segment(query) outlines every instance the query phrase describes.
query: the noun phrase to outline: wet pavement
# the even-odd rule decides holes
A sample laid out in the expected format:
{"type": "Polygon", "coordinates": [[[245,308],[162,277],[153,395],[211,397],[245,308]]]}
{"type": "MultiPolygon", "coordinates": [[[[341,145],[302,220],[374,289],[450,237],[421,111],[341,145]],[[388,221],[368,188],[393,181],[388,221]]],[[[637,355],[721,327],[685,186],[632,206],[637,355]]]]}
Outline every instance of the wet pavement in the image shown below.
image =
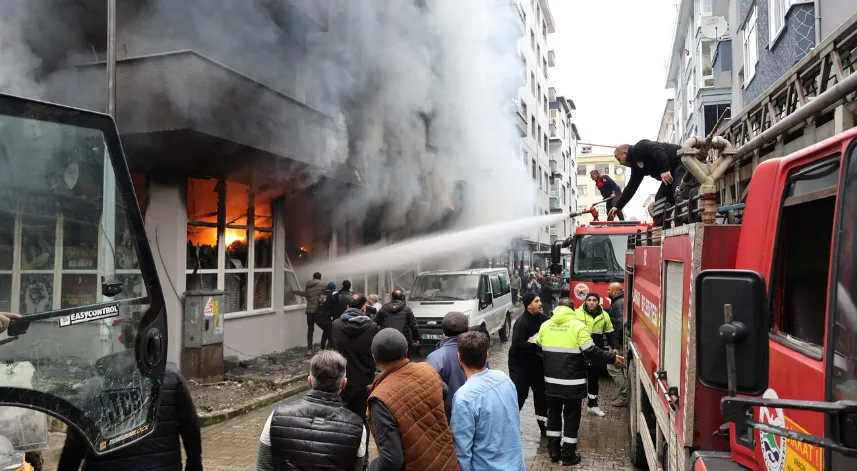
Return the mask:
{"type": "MultiPolygon", "coordinates": [[[[521,433],[524,452],[528,471],[541,471],[571,469],[605,471],[634,469],[627,460],[627,412],[625,408],[617,409],[610,405],[617,389],[609,377],[601,378],[600,387],[601,408],[607,414],[602,418],[589,415],[585,409],[579,433],[580,444],[579,449],[583,459],[581,463],[573,467],[564,467],[549,461],[544,440],[540,439],[531,398],[526,403],[521,413],[521,433]]],[[[218,471],[232,471],[254,469],[259,435],[266,419],[275,406],[270,406],[244,416],[203,429],[203,457],[204,469],[218,471]]],[[[507,372],[508,342],[501,342],[494,334],[488,360],[493,367],[507,372]]],[[[55,459],[58,450],[46,453],[46,470],[56,469],[55,459]]],[[[62,438],[56,435],[52,440],[52,445],[62,446],[62,438]]],[[[370,458],[378,456],[373,442],[370,449],[370,458]]],[[[298,399],[300,395],[289,398],[286,402],[298,399]]]]}

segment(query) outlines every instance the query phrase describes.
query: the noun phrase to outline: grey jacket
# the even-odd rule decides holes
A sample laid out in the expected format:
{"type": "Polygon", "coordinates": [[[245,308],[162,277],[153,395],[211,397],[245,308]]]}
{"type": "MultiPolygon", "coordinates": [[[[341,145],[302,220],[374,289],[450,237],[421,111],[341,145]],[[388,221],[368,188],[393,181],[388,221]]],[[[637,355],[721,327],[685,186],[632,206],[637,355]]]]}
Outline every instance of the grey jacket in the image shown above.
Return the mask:
{"type": "Polygon", "coordinates": [[[519,290],[520,290],[521,286],[521,280],[520,276],[512,276],[510,280],[510,289],[519,290]]]}
{"type": "Polygon", "coordinates": [[[306,311],[307,314],[313,314],[317,311],[319,297],[326,289],[326,283],[323,283],[322,280],[316,279],[309,280],[306,285],[306,300],[307,304],[306,311]]]}

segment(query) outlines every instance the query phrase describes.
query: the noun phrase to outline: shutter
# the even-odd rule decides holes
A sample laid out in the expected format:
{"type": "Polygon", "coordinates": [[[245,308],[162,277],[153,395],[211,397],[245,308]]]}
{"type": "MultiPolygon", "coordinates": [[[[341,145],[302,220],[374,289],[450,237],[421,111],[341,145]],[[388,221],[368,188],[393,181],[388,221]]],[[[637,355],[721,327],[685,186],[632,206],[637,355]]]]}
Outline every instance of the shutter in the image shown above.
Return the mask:
{"type": "Polygon", "coordinates": [[[667,374],[667,383],[678,388],[681,376],[682,350],[683,310],[684,284],[684,262],[666,261],[665,303],[663,325],[663,368],[667,374]]]}

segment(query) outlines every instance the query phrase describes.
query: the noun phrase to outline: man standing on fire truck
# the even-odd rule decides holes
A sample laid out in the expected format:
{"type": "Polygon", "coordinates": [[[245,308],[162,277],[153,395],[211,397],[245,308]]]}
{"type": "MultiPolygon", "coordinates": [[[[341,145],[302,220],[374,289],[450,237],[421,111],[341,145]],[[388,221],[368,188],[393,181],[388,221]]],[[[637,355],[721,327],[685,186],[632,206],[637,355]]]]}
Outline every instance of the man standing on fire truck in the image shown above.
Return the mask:
{"type": "Polygon", "coordinates": [[[547,434],[549,455],[553,462],[561,461],[564,466],[575,465],[581,461],[580,455],[576,453],[578,440],[578,433],[581,416],[581,400],[586,393],[587,371],[585,360],[602,362],[624,368],[624,359],[616,353],[606,351],[596,346],[591,337],[585,323],[576,319],[576,313],[569,307],[570,301],[566,297],[559,302],[552,318],[543,323],[537,335],[537,343],[542,347],[546,394],[548,409],[547,434]]]}
{"type": "Polygon", "coordinates": [[[615,149],[614,156],[620,164],[631,168],[631,175],[623,193],[614,206],[608,213],[608,219],[612,217],[628,203],[634,195],[646,175],[658,180],[662,183],[655,196],[655,212],[653,219],[656,226],[663,226],[663,216],[666,203],[675,204],[675,189],[686,173],[686,169],[677,153],[682,146],[643,139],[634,145],[622,144],[615,149]]]}
{"type": "MultiPolygon", "coordinates": [[[[574,312],[574,318],[582,322],[586,325],[597,348],[605,350],[611,350],[618,355],[619,351],[619,344],[609,314],[600,305],[600,295],[591,292],[586,295],[584,302],[578,310],[574,312]]],[[[601,364],[597,362],[590,362],[587,368],[587,383],[588,411],[592,414],[601,417],[606,415],[598,406],[599,379],[601,368],[601,364]]]]}
{"type": "MultiPolygon", "coordinates": [[[[613,198],[606,201],[606,207],[608,212],[613,209],[617,201],[621,198],[622,190],[620,186],[608,175],[602,174],[594,168],[590,173],[590,177],[595,183],[597,188],[600,192],[602,198],[613,198]]],[[[616,214],[620,221],[624,221],[624,215],[620,209],[616,214]]],[[[608,216],[608,221],[613,219],[612,216],[608,216]]]]}

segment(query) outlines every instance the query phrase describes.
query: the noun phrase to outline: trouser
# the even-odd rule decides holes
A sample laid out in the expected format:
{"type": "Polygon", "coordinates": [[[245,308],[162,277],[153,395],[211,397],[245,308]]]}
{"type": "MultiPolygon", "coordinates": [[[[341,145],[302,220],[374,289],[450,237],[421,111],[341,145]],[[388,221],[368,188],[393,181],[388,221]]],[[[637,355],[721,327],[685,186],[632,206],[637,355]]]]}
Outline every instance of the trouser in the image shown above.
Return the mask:
{"type": "MultiPolygon", "coordinates": [[[[606,208],[608,213],[615,206],[614,202],[618,200],[621,195],[621,193],[617,195],[616,196],[616,197],[610,200],[606,201],[606,208]]],[[[622,210],[618,210],[616,217],[621,221],[624,221],[624,216],[622,210]]]]}
{"type": "Polygon", "coordinates": [[[653,215],[652,214],[654,226],[663,226],[666,206],[667,202],[671,206],[675,206],[675,190],[687,171],[684,165],[679,165],[671,174],[673,178],[673,182],[669,184],[662,183],[655,196],[653,215]]]}
{"type": "Polygon", "coordinates": [[[611,364],[607,364],[607,370],[609,374],[617,386],[618,392],[616,399],[622,401],[627,401],[627,382],[624,375],[624,370],[616,367],[611,364]]]}
{"type": "MultiPolygon", "coordinates": [[[[367,404],[370,393],[367,387],[347,387],[341,391],[340,397],[345,407],[362,419],[363,424],[367,431],[366,436],[366,450],[368,451],[369,444],[368,442],[370,435],[368,431],[367,415],[367,404]]],[[[363,470],[368,466],[368,453],[365,454],[363,470]]]]}
{"type": "Polygon", "coordinates": [[[516,305],[518,301],[518,296],[519,290],[517,289],[511,289],[511,293],[513,305],[516,305]]]}
{"type": "Polygon", "coordinates": [[[314,314],[306,313],[307,331],[307,349],[311,351],[313,342],[314,330],[315,325],[318,325],[321,330],[322,328],[322,335],[320,343],[320,349],[333,348],[332,335],[332,325],[323,326],[315,322],[314,314]]]}
{"type": "Polygon", "coordinates": [[[598,406],[599,378],[601,369],[594,365],[587,366],[587,395],[588,397],[587,406],[591,408],[598,406]]]}
{"type": "Polygon", "coordinates": [[[574,457],[577,449],[579,427],[581,419],[581,399],[565,399],[548,396],[547,401],[547,430],[548,448],[551,456],[561,455],[562,459],[567,460],[574,457]]]}
{"type": "Polygon", "coordinates": [[[522,409],[528,397],[530,388],[533,392],[533,401],[537,422],[540,422],[540,428],[546,425],[547,417],[547,398],[545,395],[545,389],[544,376],[541,369],[535,369],[531,368],[532,372],[524,369],[519,366],[513,368],[510,365],[510,378],[516,387],[519,407],[519,411],[522,409]]]}

